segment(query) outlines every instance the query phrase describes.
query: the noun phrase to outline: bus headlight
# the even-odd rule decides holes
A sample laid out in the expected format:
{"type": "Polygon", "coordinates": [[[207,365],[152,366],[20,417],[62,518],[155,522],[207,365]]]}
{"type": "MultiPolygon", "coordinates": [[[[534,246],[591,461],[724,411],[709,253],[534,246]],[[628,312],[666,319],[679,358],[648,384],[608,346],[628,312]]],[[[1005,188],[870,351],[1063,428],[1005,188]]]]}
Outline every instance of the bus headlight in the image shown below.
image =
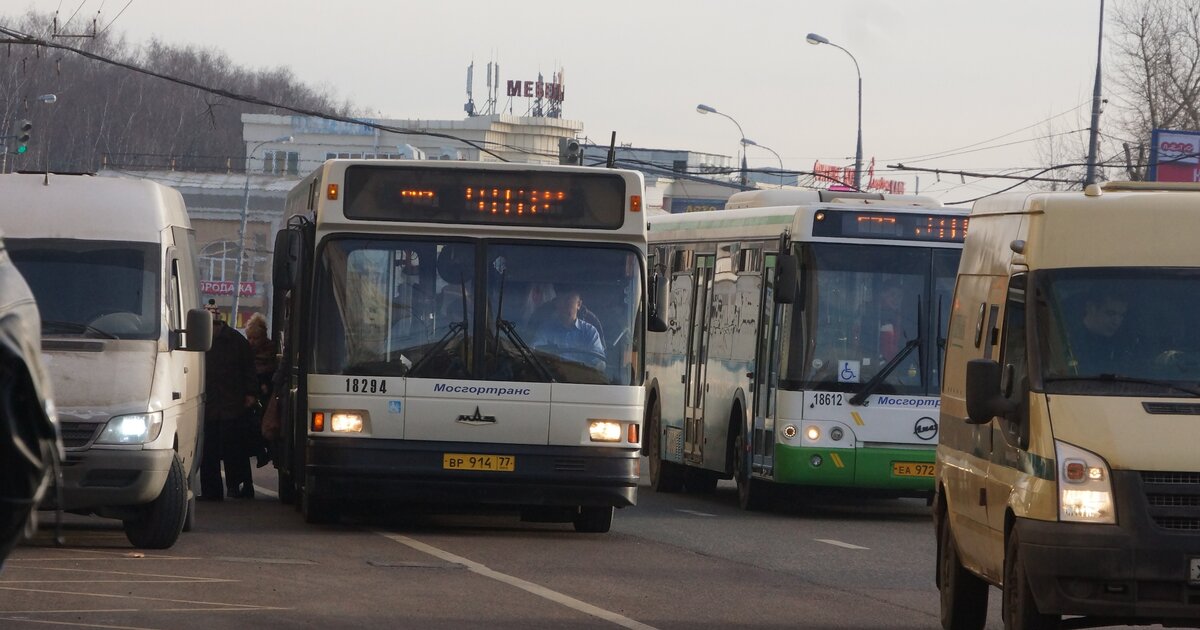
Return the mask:
{"type": "Polygon", "coordinates": [[[331,415],[330,420],[331,431],[347,433],[351,432],[358,433],[362,432],[364,423],[362,414],[355,412],[336,412],[331,415]]]}
{"type": "Polygon", "coordinates": [[[601,420],[589,419],[589,437],[591,441],[602,442],[617,442],[621,440],[622,436],[622,423],[611,420],[601,420]]]}
{"type": "Polygon", "coordinates": [[[1057,474],[1059,493],[1059,521],[1108,524],[1115,524],[1115,509],[1111,484],[1111,473],[1105,461],[1098,455],[1057,439],[1055,445],[1058,469],[1057,474]]]}
{"type": "Polygon", "coordinates": [[[819,440],[821,433],[820,429],[816,426],[809,425],[805,430],[805,436],[808,441],[815,442],[819,440]]]}
{"type": "Polygon", "coordinates": [[[142,444],[152,442],[158,437],[161,431],[163,420],[162,411],[156,412],[123,415],[114,417],[109,420],[100,436],[95,440],[99,444],[142,444]]]}

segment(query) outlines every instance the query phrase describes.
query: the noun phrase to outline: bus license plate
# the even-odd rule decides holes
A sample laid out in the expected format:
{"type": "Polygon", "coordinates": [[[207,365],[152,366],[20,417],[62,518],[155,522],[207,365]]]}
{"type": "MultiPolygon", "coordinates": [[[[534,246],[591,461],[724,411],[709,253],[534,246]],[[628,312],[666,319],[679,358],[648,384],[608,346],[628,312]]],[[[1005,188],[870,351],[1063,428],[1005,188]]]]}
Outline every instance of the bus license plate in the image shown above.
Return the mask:
{"type": "Polygon", "coordinates": [[[892,462],[892,472],[893,476],[906,477],[934,477],[934,463],[905,462],[892,462]]]}
{"type": "Polygon", "coordinates": [[[447,470],[465,470],[510,472],[515,470],[515,457],[499,455],[464,454],[454,453],[444,453],[443,458],[443,468],[447,470]]]}

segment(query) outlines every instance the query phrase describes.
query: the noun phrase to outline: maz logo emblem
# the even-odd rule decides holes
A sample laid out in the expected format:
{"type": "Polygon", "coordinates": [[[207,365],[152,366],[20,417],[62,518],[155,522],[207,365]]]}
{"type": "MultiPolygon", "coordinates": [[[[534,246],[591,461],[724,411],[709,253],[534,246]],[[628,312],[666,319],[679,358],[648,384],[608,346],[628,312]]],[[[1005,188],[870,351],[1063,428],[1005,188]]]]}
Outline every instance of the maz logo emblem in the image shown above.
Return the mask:
{"type": "Polygon", "coordinates": [[[477,406],[473,415],[468,415],[466,414],[458,416],[457,422],[472,425],[495,424],[497,420],[495,416],[488,416],[482,415],[478,406],[477,406]]]}
{"type": "Polygon", "coordinates": [[[913,432],[916,437],[924,441],[929,441],[933,439],[937,436],[939,427],[937,421],[930,417],[922,417],[915,422],[913,432]]]}

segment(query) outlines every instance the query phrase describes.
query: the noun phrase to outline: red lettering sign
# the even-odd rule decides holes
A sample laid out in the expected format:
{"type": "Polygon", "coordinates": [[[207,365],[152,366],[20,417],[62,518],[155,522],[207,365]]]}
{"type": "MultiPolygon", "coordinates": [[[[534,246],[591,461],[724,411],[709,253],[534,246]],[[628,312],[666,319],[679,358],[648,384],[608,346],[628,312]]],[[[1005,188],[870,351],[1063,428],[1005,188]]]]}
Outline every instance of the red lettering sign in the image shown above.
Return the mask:
{"type": "Polygon", "coordinates": [[[524,87],[524,97],[533,97],[533,87],[534,81],[525,81],[523,85],[524,87]]]}
{"type": "Polygon", "coordinates": [[[507,96],[521,96],[521,82],[519,81],[507,80],[507,96]]]}
{"type": "Polygon", "coordinates": [[[1196,152],[1196,147],[1190,143],[1184,142],[1162,142],[1160,145],[1160,150],[1164,152],[1179,153],[1186,153],[1190,154],[1196,152]]]}
{"type": "MultiPolygon", "coordinates": [[[[234,282],[228,281],[201,281],[200,286],[201,294],[212,295],[232,295],[234,288],[234,282]]],[[[257,295],[257,287],[255,282],[242,282],[239,291],[239,296],[244,297],[257,295]]]]}
{"type": "Polygon", "coordinates": [[[549,83],[542,81],[519,81],[509,80],[506,84],[506,91],[508,96],[512,96],[532,98],[545,98],[552,101],[560,102],[565,99],[565,87],[559,83],[549,83]]]}

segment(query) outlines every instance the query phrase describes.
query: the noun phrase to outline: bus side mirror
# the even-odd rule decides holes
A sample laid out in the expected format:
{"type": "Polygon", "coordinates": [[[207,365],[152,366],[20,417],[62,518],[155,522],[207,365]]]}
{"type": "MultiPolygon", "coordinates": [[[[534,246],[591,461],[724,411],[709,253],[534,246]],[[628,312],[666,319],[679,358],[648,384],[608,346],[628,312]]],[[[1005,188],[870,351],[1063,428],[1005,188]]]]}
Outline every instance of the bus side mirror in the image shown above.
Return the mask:
{"type": "Polygon", "coordinates": [[[301,232],[293,229],[285,229],[279,231],[276,236],[273,257],[272,282],[276,291],[286,291],[294,288],[298,280],[301,245],[301,232]]]}
{"type": "Polygon", "coordinates": [[[205,309],[192,309],[186,312],[186,320],[181,341],[177,349],[192,352],[205,352],[210,349],[212,340],[213,316],[205,309]]]}
{"type": "Polygon", "coordinates": [[[973,359],[968,362],[966,374],[966,403],[968,415],[967,422],[971,424],[986,424],[996,417],[1009,417],[1015,410],[1015,405],[1001,394],[1001,365],[992,359],[973,359]]]}
{"type": "Polygon", "coordinates": [[[649,313],[647,327],[650,332],[664,332],[668,329],[663,312],[667,301],[667,288],[662,275],[655,271],[651,278],[651,302],[649,306],[649,313]]]}
{"type": "Polygon", "coordinates": [[[778,304],[791,304],[796,301],[799,286],[798,281],[799,276],[797,258],[792,254],[779,254],[776,259],[776,280],[774,294],[774,301],[778,304]]]}

